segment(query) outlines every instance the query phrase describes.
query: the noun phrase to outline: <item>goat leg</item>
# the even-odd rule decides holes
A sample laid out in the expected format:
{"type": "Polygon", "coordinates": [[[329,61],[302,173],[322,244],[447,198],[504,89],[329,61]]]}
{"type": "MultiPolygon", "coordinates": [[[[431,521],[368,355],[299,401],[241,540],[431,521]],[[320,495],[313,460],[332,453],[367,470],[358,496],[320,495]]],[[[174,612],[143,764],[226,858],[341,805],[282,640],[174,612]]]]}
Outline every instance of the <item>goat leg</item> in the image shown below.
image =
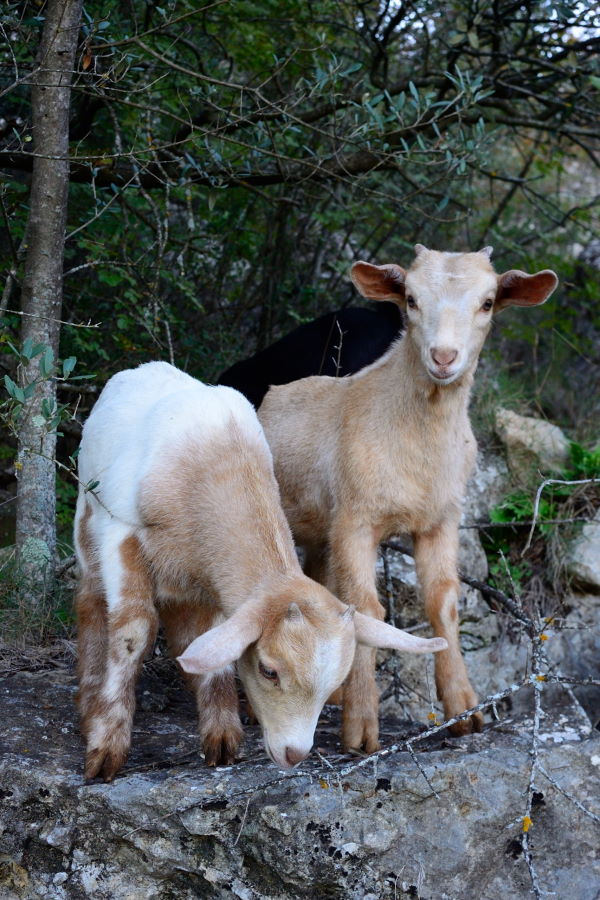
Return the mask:
{"type": "MultiPolygon", "coordinates": [[[[423,593],[426,614],[433,628],[434,634],[447,640],[449,649],[435,654],[435,675],[437,695],[443,704],[445,717],[451,718],[478,704],[478,698],[471,685],[460,647],[457,604],[460,593],[457,565],[458,543],[457,521],[447,520],[428,533],[413,535],[415,561],[418,577],[423,593]]],[[[481,731],[483,726],[483,715],[475,712],[471,718],[460,722],[450,727],[450,732],[456,736],[481,731]]]]}
{"type": "Polygon", "coordinates": [[[117,614],[108,616],[108,657],[103,685],[99,693],[91,698],[86,708],[86,729],[87,744],[85,768],[86,781],[101,775],[105,782],[110,782],[126,760],[130,747],[132,723],[135,704],[135,684],[143,659],[155,638],[157,626],[157,617],[153,607],[143,603],[135,604],[122,604],[117,614]]]}
{"type": "Polygon", "coordinates": [[[103,548],[100,561],[104,584],[111,585],[111,593],[107,592],[105,663],[101,688],[85,699],[85,722],[84,729],[87,741],[85,772],[86,781],[99,776],[109,783],[126,760],[130,748],[132,723],[135,706],[135,685],[143,660],[156,636],[158,617],[154,607],[152,583],[143,559],[139,541],[135,535],[130,535],[123,540],[119,539],[112,545],[108,542],[103,548]]]}
{"type": "MultiPolygon", "coordinates": [[[[204,675],[186,675],[186,681],[195,695],[199,718],[199,731],[206,764],[210,766],[227,765],[234,763],[238,755],[243,733],[238,708],[238,699],[233,666],[221,671],[204,675]]],[[[179,602],[160,609],[171,654],[178,657],[193,640],[217,624],[217,611],[208,601],[195,604],[179,602]]]]}
{"type": "MultiPolygon", "coordinates": [[[[384,610],[377,597],[375,574],[377,547],[372,528],[366,527],[349,527],[352,516],[338,519],[332,531],[330,565],[331,586],[342,602],[355,607],[357,611],[384,620],[384,610]]],[[[343,749],[363,749],[369,754],[379,749],[379,727],[378,716],[379,694],[375,679],[375,665],[376,651],[369,647],[357,645],[353,665],[343,687],[342,739],[343,749]]]]}

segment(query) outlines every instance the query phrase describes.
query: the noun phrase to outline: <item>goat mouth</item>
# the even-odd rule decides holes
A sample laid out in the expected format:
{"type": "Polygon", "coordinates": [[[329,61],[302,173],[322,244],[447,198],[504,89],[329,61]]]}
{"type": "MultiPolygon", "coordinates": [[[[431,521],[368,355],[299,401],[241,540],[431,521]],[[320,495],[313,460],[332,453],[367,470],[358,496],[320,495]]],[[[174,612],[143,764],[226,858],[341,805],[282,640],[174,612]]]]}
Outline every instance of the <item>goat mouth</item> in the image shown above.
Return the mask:
{"type": "Polygon", "coordinates": [[[262,736],[267,754],[273,763],[281,769],[288,770],[294,767],[284,758],[282,759],[277,758],[271,749],[266,737],[262,736]]]}
{"type": "Polygon", "coordinates": [[[448,383],[456,378],[458,374],[456,371],[448,372],[442,372],[438,370],[434,370],[428,367],[428,372],[430,376],[435,382],[440,383],[448,383]]]}

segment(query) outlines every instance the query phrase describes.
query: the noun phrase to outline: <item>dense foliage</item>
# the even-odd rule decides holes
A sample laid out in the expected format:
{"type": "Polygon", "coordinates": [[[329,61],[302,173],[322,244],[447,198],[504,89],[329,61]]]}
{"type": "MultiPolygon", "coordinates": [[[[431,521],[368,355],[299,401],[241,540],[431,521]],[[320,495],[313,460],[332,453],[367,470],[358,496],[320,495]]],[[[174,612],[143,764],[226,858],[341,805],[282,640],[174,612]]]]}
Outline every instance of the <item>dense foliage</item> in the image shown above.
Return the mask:
{"type": "MultiPolygon", "coordinates": [[[[598,13],[578,3],[383,3],[342,0],[315,3],[230,1],[198,6],[193,2],[111,4],[98,1],[86,4],[72,107],[72,184],[66,252],[65,319],[103,324],[98,330],[64,330],[64,355],[75,355],[102,375],[138,360],[163,355],[209,379],[241,352],[265,344],[296,321],[351,298],[345,273],[352,256],[408,259],[413,241],[457,249],[495,243],[500,265],[548,265],[570,240],[594,233],[596,208],[586,183],[593,179],[598,103],[598,13]]],[[[30,132],[28,73],[32,66],[43,21],[43,4],[8,4],[1,19],[7,44],[2,59],[4,136],[0,162],[7,176],[1,191],[5,223],[1,261],[4,278],[19,256],[25,221],[30,132]]],[[[16,308],[19,266],[8,307],[16,308]]]]}
{"type": "MultiPolygon", "coordinates": [[[[561,274],[562,289],[547,307],[524,316],[502,315],[494,345],[503,362],[475,411],[484,416],[499,400],[518,405],[521,397],[585,437],[591,422],[581,391],[596,385],[599,317],[593,268],[574,262],[574,246],[588,244],[598,225],[599,12],[579,2],[407,2],[217,0],[199,8],[193,0],[155,4],[138,0],[117,4],[94,0],[85,5],[73,88],[70,136],[71,182],[62,319],[80,327],[63,327],[60,363],[46,358],[49,378],[59,374],[59,405],[47,410],[46,426],[78,398],[79,420],[101,382],[116,370],[152,358],[165,358],[209,381],[234,360],[265,345],[298,322],[355,299],[346,274],[353,257],[409,262],[413,242],[456,250],[494,244],[497,267],[554,268],[561,274]],[[72,359],[77,358],[76,374],[95,376],[86,387],[71,378],[72,359]]],[[[45,8],[41,1],[6,3],[0,16],[0,170],[0,280],[3,310],[18,310],[24,258],[32,141],[30,76],[34,73],[45,8]]],[[[5,422],[18,420],[19,318],[7,311],[2,323],[5,422]]],[[[63,421],[62,430],[77,439],[78,421],[63,421]]],[[[74,439],[62,457],[65,462],[75,446],[74,439]]]]}

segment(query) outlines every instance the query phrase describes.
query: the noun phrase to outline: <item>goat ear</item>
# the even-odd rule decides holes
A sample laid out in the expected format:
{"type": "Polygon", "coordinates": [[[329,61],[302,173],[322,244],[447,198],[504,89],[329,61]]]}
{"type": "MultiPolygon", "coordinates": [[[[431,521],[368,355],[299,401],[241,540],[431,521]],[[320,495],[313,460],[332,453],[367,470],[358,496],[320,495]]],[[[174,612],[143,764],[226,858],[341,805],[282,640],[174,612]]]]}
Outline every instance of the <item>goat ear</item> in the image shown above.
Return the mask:
{"type": "Polygon", "coordinates": [[[493,247],[488,245],[482,248],[478,251],[477,252],[484,255],[489,259],[491,259],[493,252],[493,247]]]}
{"type": "Polygon", "coordinates": [[[498,276],[498,286],[494,310],[499,311],[510,305],[529,307],[543,304],[553,292],[558,283],[558,278],[552,270],[543,270],[532,275],[519,270],[510,270],[498,276]]]}
{"type": "Polygon", "coordinates": [[[185,672],[192,674],[204,674],[224,668],[240,658],[249,645],[257,641],[260,636],[262,628],[257,610],[244,604],[237,612],[223,623],[207,631],[194,640],[177,660],[185,672]]]}
{"type": "Polygon", "coordinates": [[[405,269],[395,264],[388,264],[379,266],[373,265],[363,261],[359,261],[352,266],[350,274],[353,282],[360,293],[368,299],[381,300],[405,300],[405,289],[404,284],[406,273],[405,269]]]}
{"type": "Polygon", "coordinates": [[[393,649],[417,653],[436,652],[447,649],[447,643],[445,639],[441,638],[426,639],[417,637],[372,617],[356,612],[354,616],[356,638],[357,642],[371,647],[393,649]]]}

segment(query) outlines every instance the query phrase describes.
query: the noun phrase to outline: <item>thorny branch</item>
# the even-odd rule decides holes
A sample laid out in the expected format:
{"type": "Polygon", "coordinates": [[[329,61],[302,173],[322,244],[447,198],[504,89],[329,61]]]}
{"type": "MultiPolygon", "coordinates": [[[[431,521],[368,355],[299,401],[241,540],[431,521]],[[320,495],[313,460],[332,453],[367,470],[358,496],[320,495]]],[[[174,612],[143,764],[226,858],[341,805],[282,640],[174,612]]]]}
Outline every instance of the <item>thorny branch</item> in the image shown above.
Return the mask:
{"type": "MultiPolygon", "coordinates": [[[[486,600],[492,600],[498,603],[503,607],[513,616],[524,625],[530,637],[535,631],[535,626],[533,622],[526,614],[517,602],[502,591],[493,587],[486,583],[468,576],[465,572],[459,571],[459,578],[466,584],[480,591],[486,600]]],[[[383,548],[388,548],[412,557],[413,553],[412,549],[406,545],[396,540],[388,540],[382,544],[383,548]]]]}
{"type": "Polygon", "coordinates": [[[589,479],[571,480],[549,479],[544,480],[537,489],[534,507],[534,513],[530,531],[525,545],[521,554],[523,556],[530,546],[537,522],[541,497],[543,491],[547,486],[555,484],[566,485],[574,485],[598,483],[599,478],[587,478],[589,479]]]}

